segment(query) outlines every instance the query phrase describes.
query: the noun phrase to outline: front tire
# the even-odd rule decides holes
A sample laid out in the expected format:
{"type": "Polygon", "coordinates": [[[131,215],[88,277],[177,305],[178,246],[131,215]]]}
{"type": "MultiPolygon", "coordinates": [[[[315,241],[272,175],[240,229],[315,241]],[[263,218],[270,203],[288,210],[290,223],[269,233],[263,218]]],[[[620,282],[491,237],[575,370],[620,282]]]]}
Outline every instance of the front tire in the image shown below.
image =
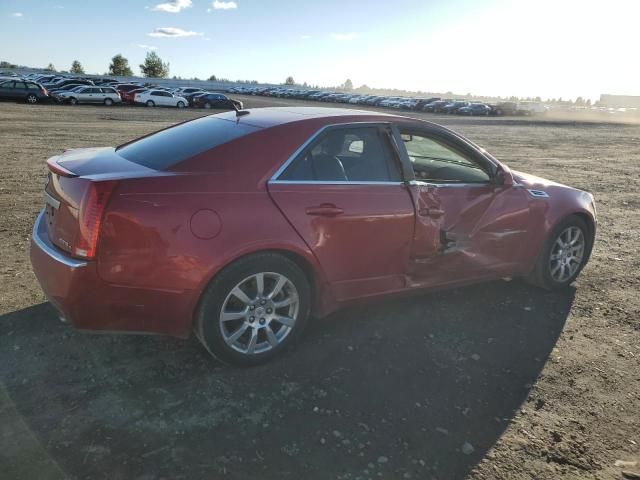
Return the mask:
{"type": "Polygon", "coordinates": [[[269,360],[294,343],[300,337],[309,318],[311,289],[309,281],[298,265],[286,257],[273,253],[262,253],[242,258],[221,271],[209,285],[203,294],[196,314],[195,327],[197,337],[212,355],[225,363],[242,366],[258,365],[269,360]]]}
{"type": "Polygon", "coordinates": [[[185,107],[185,106],[184,102],[180,101],[178,101],[177,106],[177,108],[181,109],[185,107]]]}
{"type": "Polygon", "coordinates": [[[113,101],[112,99],[108,98],[104,100],[104,105],[107,106],[112,106],[114,102],[113,101]]]}
{"type": "Polygon", "coordinates": [[[212,107],[211,103],[208,102],[204,104],[204,108],[207,109],[211,109],[212,107]]]}
{"type": "Polygon", "coordinates": [[[534,269],[527,279],[532,284],[548,290],[562,289],[570,285],[577,277],[587,262],[592,246],[593,240],[586,222],[581,218],[575,215],[571,215],[559,223],[552,231],[548,237],[539,256],[534,269]]]}
{"type": "Polygon", "coordinates": [[[149,107],[154,107],[155,105],[155,103],[151,100],[149,100],[146,102],[146,106],[149,107]]]}
{"type": "Polygon", "coordinates": [[[76,105],[78,104],[78,100],[76,98],[72,97],[69,99],[69,103],[72,105],[76,105]]]}

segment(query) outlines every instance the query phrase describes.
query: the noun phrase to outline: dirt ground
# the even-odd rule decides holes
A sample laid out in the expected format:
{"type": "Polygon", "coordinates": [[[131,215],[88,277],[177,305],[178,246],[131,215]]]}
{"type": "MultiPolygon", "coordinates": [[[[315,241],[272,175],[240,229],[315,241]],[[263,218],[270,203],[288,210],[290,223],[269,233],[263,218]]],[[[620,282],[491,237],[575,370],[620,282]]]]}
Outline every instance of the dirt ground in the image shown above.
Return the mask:
{"type": "MultiPolygon", "coordinates": [[[[29,265],[28,248],[32,224],[41,205],[46,158],[67,148],[113,145],[204,112],[135,108],[35,106],[1,103],[0,118],[0,479],[259,479],[621,479],[623,470],[640,472],[640,126],[423,115],[462,132],[514,168],[591,191],[597,199],[599,227],[593,258],[571,290],[548,294],[515,280],[354,307],[313,322],[299,346],[266,366],[249,369],[228,368],[213,361],[195,341],[161,337],[92,335],[76,332],[60,322],[41,292],[29,265]]],[[[248,107],[287,103],[261,98],[245,98],[248,107]]]]}

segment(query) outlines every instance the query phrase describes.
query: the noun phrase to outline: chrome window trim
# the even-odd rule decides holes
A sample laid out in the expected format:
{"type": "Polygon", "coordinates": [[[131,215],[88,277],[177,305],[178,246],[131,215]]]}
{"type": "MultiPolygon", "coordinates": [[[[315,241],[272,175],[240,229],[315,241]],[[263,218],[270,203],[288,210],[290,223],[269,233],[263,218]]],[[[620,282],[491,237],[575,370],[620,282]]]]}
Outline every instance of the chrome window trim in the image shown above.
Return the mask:
{"type": "Polygon", "coordinates": [[[478,183],[440,183],[426,182],[418,180],[411,180],[407,183],[411,186],[428,186],[437,188],[446,187],[484,187],[494,185],[490,182],[478,183]]]}
{"type": "Polygon", "coordinates": [[[288,180],[272,180],[268,183],[273,184],[299,184],[342,185],[402,185],[406,182],[398,181],[322,181],[288,180]]]}
{"type": "MultiPolygon", "coordinates": [[[[299,147],[294,152],[276,171],[270,178],[268,182],[273,183],[325,183],[334,184],[338,182],[311,181],[283,180],[278,180],[278,178],[295,159],[319,136],[327,129],[341,127],[347,128],[351,127],[356,128],[360,127],[373,126],[373,127],[380,126],[390,125],[391,122],[378,121],[378,122],[365,121],[365,122],[336,123],[323,126],[314,133],[299,147]]],[[[344,181],[343,184],[355,184],[356,182],[344,181]]],[[[375,182],[378,183],[387,183],[385,182],[375,182]]]]}
{"type": "Polygon", "coordinates": [[[46,223],[45,212],[43,208],[38,216],[33,227],[32,238],[34,242],[43,252],[56,261],[70,268],[79,268],[84,267],[88,264],[86,261],[78,260],[67,256],[62,253],[52,244],[47,235],[45,221],[46,223]]]}

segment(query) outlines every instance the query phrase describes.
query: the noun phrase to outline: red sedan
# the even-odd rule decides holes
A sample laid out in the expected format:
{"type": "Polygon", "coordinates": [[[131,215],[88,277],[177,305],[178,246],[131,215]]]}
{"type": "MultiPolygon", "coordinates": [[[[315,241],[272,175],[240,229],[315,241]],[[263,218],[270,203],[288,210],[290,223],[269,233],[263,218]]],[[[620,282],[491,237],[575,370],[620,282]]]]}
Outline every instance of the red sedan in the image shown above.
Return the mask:
{"type": "Polygon", "coordinates": [[[412,118],[343,109],[305,108],[265,108],[207,116],[174,126],[113,148],[76,149],[48,159],[49,179],[45,191],[46,207],[36,219],[31,246],[31,262],[43,290],[63,318],[80,329],[149,332],[186,337],[193,329],[208,351],[225,362],[249,365],[267,360],[298,339],[310,315],[320,317],[359,299],[517,276],[550,290],[570,285],[587,262],[594,242],[597,218],[592,194],[512,170],[476,145],[444,127],[412,118]]]}

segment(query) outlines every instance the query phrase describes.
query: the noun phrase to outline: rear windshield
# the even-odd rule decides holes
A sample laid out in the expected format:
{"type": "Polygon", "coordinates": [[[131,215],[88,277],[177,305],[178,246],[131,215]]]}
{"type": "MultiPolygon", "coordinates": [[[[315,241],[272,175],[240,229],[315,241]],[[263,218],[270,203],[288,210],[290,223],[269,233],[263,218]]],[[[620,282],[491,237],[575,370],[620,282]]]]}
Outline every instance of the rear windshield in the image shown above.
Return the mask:
{"type": "Polygon", "coordinates": [[[149,136],[117,148],[118,154],[128,160],[143,166],[157,170],[163,170],[191,157],[237,138],[261,130],[258,127],[213,117],[203,117],[156,133],[149,136]]]}

